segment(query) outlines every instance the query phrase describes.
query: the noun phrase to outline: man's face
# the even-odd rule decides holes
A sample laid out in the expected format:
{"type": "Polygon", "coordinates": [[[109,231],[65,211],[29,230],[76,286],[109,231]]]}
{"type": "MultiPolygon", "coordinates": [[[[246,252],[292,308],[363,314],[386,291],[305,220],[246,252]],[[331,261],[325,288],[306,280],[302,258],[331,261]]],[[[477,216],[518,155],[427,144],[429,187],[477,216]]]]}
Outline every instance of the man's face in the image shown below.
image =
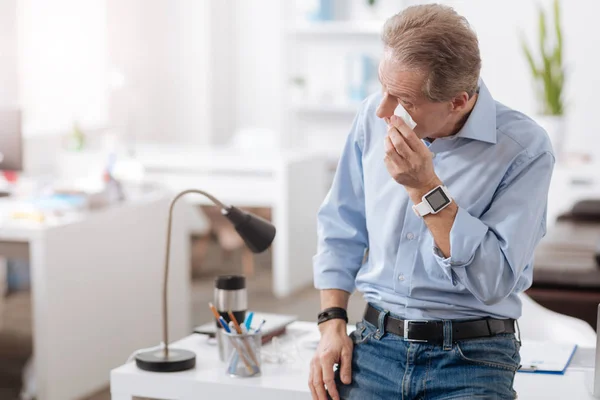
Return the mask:
{"type": "Polygon", "coordinates": [[[410,115],[417,125],[414,130],[419,138],[435,137],[445,131],[453,123],[452,102],[433,102],[427,99],[421,91],[426,77],[425,74],[412,70],[408,70],[385,55],[379,66],[379,77],[383,92],[383,97],[376,113],[378,117],[386,120],[392,116],[398,104],[402,105],[410,115]]]}

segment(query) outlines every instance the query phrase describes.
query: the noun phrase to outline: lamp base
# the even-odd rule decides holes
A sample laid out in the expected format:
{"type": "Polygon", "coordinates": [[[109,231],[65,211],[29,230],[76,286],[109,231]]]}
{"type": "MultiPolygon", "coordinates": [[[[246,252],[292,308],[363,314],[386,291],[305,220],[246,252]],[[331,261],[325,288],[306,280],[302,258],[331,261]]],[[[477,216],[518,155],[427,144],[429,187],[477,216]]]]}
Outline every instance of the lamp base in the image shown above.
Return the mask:
{"type": "Polygon", "coordinates": [[[158,372],[175,372],[187,370],[194,368],[196,363],[196,357],[195,353],[187,350],[169,348],[168,357],[165,357],[164,349],[162,349],[140,353],[135,358],[137,367],[145,371],[158,372]]]}

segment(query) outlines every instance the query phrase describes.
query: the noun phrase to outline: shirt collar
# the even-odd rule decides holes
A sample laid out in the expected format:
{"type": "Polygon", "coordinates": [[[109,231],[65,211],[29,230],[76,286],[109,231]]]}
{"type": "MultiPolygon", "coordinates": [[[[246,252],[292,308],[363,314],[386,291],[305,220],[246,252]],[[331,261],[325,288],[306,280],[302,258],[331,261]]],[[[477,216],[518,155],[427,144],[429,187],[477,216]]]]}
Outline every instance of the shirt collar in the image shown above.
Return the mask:
{"type": "Polygon", "coordinates": [[[485,84],[480,80],[480,87],[478,97],[474,107],[466,122],[459,132],[454,136],[459,137],[477,140],[495,144],[497,139],[496,124],[496,104],[485,84]]]}

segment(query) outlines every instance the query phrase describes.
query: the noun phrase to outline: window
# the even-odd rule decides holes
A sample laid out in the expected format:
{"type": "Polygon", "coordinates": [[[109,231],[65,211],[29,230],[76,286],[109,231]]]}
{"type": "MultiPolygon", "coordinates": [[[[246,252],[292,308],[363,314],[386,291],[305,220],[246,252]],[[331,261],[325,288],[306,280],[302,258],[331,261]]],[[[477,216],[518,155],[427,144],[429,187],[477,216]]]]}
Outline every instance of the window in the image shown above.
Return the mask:
{"type": "Polygon", "coordinates": [[[84,129],[96,129],[107,125],[108,114],[106,0],[52,0],[17,0],[17,5],[19,100],[24,112],[24,134],[29,135],[63,133],[70,129],[76,120],[84,129]]]}

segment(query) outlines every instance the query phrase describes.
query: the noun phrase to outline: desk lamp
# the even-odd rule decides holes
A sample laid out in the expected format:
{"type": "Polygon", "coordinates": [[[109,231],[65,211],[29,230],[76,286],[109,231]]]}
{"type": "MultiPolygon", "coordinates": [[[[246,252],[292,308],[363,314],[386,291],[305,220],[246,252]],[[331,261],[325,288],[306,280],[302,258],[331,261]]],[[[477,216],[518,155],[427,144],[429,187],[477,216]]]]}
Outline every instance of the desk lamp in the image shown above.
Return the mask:
{"type": "Polygon", "coordinates": [[[185,195],[191,193],[200,194],[206,197],[221,209],[222,214],[231,222],[250,250],[254,253],[261,253],[270,246],[275,237],[276,229],[271,223],[255,215],[243,211],[235,207],[225,205],[211,195],[201,190],[190,189],[181,192],[174,197],[170,204],[168,219],[165,262],[164,269],[163,296],[162,300],[163,314],[163,337],[164,349],[142,352],[135,356],[137,366],[143,370],[157,372],[175,372],[195,368],[196,358],[195,353],[187,350],[169,348],[168,329],[167,292],[172,220],[174,206],[178,200],[185,195]]]}

